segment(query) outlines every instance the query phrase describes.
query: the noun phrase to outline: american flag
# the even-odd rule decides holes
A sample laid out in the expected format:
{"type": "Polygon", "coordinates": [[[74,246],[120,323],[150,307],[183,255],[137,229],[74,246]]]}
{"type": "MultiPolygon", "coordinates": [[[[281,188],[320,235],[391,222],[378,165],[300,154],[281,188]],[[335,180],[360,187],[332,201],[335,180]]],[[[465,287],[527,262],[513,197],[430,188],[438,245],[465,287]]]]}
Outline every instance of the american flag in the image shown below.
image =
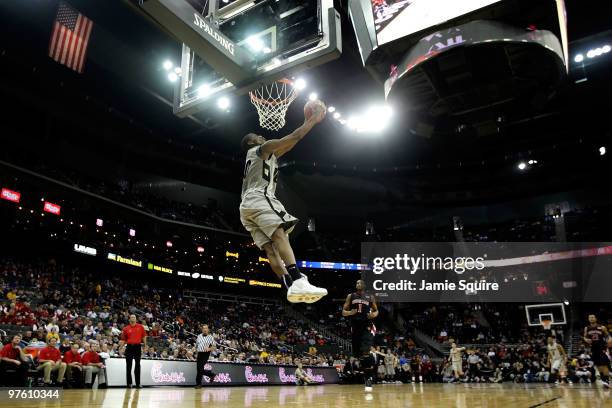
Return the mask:
{"type": "Polygon", "coordinates": [[[93,25],[92,21],[74,9],[64,2],[60,2],[50,41],[49,52],[49,56],[59,63],[64,65],[82,74],[89,40],[93,25]]]}

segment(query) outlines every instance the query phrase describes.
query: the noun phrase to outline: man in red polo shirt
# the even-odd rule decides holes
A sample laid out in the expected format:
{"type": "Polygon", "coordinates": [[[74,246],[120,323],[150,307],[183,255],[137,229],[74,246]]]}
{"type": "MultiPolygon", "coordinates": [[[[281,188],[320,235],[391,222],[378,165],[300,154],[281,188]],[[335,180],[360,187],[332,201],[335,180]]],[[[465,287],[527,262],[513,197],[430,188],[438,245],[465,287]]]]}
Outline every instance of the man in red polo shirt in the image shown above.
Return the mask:
{"type": "Polygon", "coordinates": [[[140,372],[141,344],[143,341],[146,348],[147,346],[147,335],[143,326],[137,322],[136,315],[132,314],[129,319],[129,324],[124,327],[121,336],[120,347],[125,343],[127,343],[125,352],[126,360],[126,383],[128,388],[132,388],[132,360],[134,360],[134,372],[136,388],[140,388],[140,372]]]}
{"type": "Polygon", "coordinates": [[[63,361],[66,365],[66,374],[68,382],[74,382],[77,386],[82,387],[83,385],[83,367],[82,360],[81,356],[79,352],[79,343],[71,343],[71,349],[64,354],[63,361]]]}
{"type": "Polygon", "coordinates": [[[51,382],[51,373],[56,371],[58,372],[57,381],[58,384],[63,382],[67,364],[61,361],[62,357],[60,352],[56,346],[57,342],[56,338],[53,337],[48,340],[47,346],[39,351],[38,357],[39,363],[38,370],[44,370],[44,380],[45,386],[50,386],[51,382]]]}
{"type": "Polygon", "coordinates": [[[84,366],[85,374],[85,383],[86,387],[91,388],[93,384],[93,374],[98,374],[98,388],[106,388],[105,367],[98,352],[99,352],[99,347],[97,344],[93,344],[91,350],[85,352],[82,357],[82,362],[84,366]]]}
{"type": "Polygon", "coordinates": [[[27,357],[19,345],[21,339],[21,335],[14,335],[11,342],[7,344],[0,350],[0,384],[4,385],[8,385],[9,374],[7,376],[7,370],[16,370],[17,380],[16,386],[24,386],[27,378],[28,368],[27,357]]]}

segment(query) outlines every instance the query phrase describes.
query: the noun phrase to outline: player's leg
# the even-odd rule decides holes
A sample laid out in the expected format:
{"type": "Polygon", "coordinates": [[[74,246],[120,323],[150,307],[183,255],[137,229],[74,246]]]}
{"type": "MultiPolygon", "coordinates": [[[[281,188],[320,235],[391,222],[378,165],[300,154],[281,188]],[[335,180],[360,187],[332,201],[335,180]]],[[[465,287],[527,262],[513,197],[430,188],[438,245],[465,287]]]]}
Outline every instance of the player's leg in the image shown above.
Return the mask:
{"type": "Polygon", "coordinates": [[[600,377],[602,384],[605,388],[609,388],[609,369],[607,365],[600,365],[597,367],[600,374],[600,377]]]}
{"type": "Polygon", "coordinates": [[[286,270],[283,262],[279,252],[273,242],[268,242],[262,246],[265,252],[271,268],[276,275],[282,280],[285,285],[287,289],[291,286],[292,281],[289,275],[286,270]]]}
{"type": "Polygon", "coordinates": [[[289,301],[294,302],[304,301],[308,303],[315,302],[327,294],[327,290],[323,288],[319,288],[309,283],[306,276],[301,273],[297,265],[294,253],[289,242],[289,237],[282,226],[275,229],[270,238],[284,263],[287,271],[293,281],[293,283],[289,289],[287,297],[289,301]]]}
{"type": "MultiPolygon", "coordinates": [[[[261,249],[265,251],[267,259],[268,259],[272,270],[282,281],[287,290],[292,285],[292,280],[286,270],[281,257],[278,251],[269,237],[256,223],[252,218],[250,211],[245,211],[241,216],[241,220],[246,229],[249,231],[255,244],[261,249]]],[[[259,216],[259,222],[264,220],[262,215],[259,216]]]]}
{"type": "Polygon", "coordinates": [[[296,259],[292,248],[290,244],[288,235],[285,230],[281,226],[274,231],[271,238],[277,247],[281,257],[287,266],[287,267],[296,265],[296,259]]]}

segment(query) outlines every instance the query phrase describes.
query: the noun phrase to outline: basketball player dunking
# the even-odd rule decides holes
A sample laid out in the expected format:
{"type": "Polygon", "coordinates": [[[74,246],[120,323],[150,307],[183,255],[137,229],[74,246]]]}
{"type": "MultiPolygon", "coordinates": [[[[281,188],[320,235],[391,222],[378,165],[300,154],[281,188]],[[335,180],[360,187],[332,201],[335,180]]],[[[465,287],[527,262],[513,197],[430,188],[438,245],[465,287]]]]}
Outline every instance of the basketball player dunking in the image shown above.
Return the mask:
{"type": "Polygon", "coordinates": [[[600,378],[604,387],[609,389],[609,370],[610,360],[606,352],[609,334],[605,326],[598,324],[596,316],[592,314],[588,316],[589,325],[584,328],[584,334],[583,338],[584,342],[590,345],[593,362],[600,374],[600,378]]]}
{"type": "Polygon", "coordinates": [[[366,392],[372,391],[372,384],[374,373],[373,359],[370,353],[374,338],[374,334],[375,328],[371,321],[378,316],[378,310],[376,301],[373,295],[366,295],[365,290],[365,284],[363,280],[356,281],[356,291],[348,295],[343,307],[342,315],[346,317],[350,317],[351,324],[352,344],[353,357],[360,359],[360,367],[364,371],[366,392]]]}
{"type": "Polygon", "coordinates": [[[240,209],[240,216],[242,224],[251,234],[255,244],[266,252],[271,268],[282,281],[288,290],[287,299],[294,303],[299,302],[314,303],[328,293],[326,289],[311,285],[306,276],[299,271],[288,236],[299,220],[286,212],[282,204],[275,196],[278,174],[278,159],[293,148],[315,125],[322,121],[326,113],[326,107],[322,102],[316,101],[310,117],[307,117],[304,123],[292,133],[280,139],[267,140],[262,136],[250,133],[242,139],[241,145],[246,154],[246,161],[243,179],[240,209]]]}

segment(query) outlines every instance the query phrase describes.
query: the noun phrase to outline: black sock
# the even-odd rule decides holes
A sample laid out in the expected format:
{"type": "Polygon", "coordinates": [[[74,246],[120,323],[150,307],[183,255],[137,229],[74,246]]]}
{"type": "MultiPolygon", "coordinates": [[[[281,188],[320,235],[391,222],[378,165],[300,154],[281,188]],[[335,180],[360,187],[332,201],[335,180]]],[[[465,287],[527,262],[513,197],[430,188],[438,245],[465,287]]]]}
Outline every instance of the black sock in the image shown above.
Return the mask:
{"type": "Polygon", "coordinates": [[[301,275],[299,270],[296,264],[291,264],[293,265],[288,265],[286,268],[293,281],[297,280],[301,278],[301,275]]]}
{"type": "Polygon", "coordinates": [[[285,274],[282,276],[282,280],[285,287],[287,290],[292,285],[293,281],[293,280],[289,274],[285,274]]]}

